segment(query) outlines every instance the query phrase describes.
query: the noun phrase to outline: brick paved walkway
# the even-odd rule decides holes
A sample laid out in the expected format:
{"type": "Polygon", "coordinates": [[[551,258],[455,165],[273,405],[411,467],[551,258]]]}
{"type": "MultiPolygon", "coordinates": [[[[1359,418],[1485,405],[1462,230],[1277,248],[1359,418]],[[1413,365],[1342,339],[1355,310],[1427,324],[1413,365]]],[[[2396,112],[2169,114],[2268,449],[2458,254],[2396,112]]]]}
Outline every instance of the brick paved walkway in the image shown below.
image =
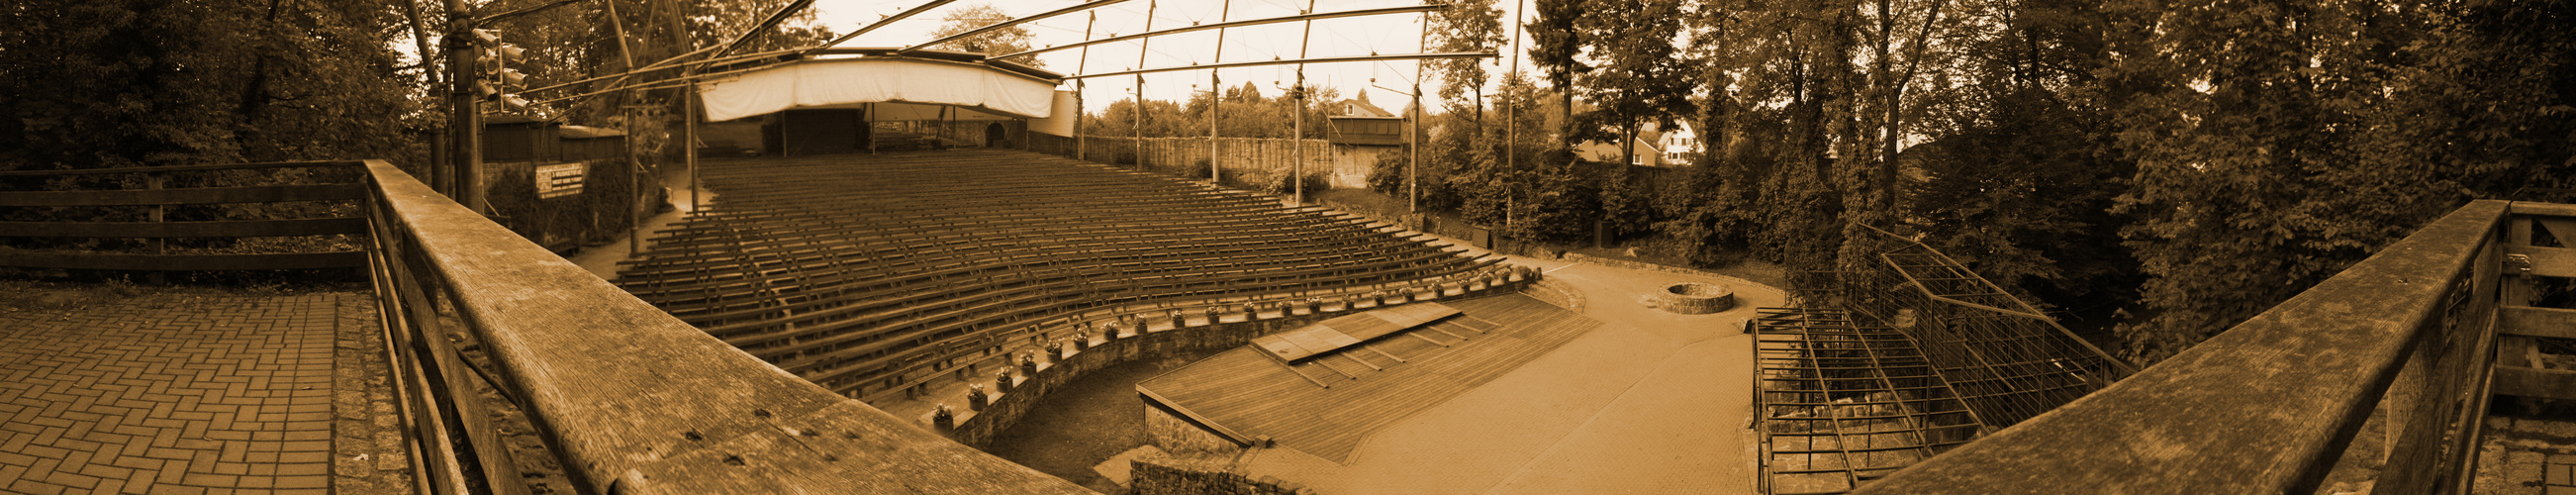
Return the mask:
{"type": "Polygon", "coordinates": [[[327,493],[332,480],[334,347],[338,306],[357,295],[318,294],[293,296],[157,295],[60,314],[0,315],[0,491],[22,493],[225,493],[230,492],[327,493]]]}

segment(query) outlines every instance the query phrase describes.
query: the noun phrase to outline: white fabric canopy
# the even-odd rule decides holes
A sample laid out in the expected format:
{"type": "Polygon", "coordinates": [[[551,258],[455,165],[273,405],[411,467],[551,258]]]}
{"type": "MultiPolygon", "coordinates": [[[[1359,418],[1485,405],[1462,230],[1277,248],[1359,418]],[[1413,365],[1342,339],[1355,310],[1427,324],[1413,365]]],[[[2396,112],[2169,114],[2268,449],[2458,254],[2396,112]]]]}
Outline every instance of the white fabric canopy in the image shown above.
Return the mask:
{"type": "Polygon", "coordinates": [[[904,102],[952,105],[1021,118],[1046,118],[1051,114],[1055,96],[1054,83],[978,64],[906,58],[871,57],[851,59],[808,60],[779,65],[700,85],[699,93],[708,121],[721,121],[797,108],[821,108],[873,102],[904,102]]]}

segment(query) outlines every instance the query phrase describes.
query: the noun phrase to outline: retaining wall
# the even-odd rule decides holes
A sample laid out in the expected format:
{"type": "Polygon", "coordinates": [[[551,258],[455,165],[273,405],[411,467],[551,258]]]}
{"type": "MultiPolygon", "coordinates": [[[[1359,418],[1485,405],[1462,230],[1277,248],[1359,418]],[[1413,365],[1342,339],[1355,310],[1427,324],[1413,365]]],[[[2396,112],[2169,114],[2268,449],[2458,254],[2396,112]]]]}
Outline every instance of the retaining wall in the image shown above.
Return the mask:
{"type": "Polygon", "coordinates": [[[1254,478],[1209,466],[1201,467],[1178,463],[1171,465],[1153,461],[1131,460],[1132,492],[1137,495],[1195,495],[1218,494],[1255,495],[1310,495],[1317,492],[1298,483],[1280,480],[1269,476],[1254,478]]]}
{"type": "MultiPolygon", "coordinates": [[[[1140,359],[1166,357],[1192,351],[1230,348],[1247,344],[1254,337],[1303,326],[1325,319],[1382,307],[1383,303],[1355,308],[1328,302],[1310,314],[1213,322],[1197,319],[1198,325],[1125,335],[1115,340],[1104,340],[1099,336],[1090,336],[1090,349],[1065,349],[1054,359],[1041,358],[1034,372],[1014,373],[1013,384],[1008,390],[998,390],[998,381],[988,384],[988,404],[979,411],[968,408],[968,399],[962,396],[940,402],[952,404],[952,426],[941,428],[932,414],[918,418],[924,425],[959,442],[980,449],[1043,400],[1046,393],[1078,379],[1092,371],[1140,359]]],[[[1532,270],[1527,277],[1515,271],[1502,282],[1483,287],[1465,287],[1429,300],[1487,296],[1517,291],[1541,279],[1532,270]]],[[[1227,318],[1240,318],[1244,313],[1232,313],[1227,318]]]]}

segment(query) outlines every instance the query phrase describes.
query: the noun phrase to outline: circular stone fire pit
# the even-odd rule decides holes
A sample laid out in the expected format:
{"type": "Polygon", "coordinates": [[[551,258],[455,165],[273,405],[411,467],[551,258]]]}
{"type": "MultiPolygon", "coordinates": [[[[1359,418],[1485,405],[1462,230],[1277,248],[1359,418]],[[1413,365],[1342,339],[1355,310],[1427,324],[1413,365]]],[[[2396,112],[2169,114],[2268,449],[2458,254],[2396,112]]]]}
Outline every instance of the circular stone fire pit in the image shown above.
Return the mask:
{"type": "Polygon", "coordinates": [[[1663,291],[1648,298],[1648,305],[1665,311],[1682,314],[1705,314],[1725,311],[1735,306],[1735,300],[1730,290],[1724,285],[1690,282],[1667,286],[1663,291]]]}

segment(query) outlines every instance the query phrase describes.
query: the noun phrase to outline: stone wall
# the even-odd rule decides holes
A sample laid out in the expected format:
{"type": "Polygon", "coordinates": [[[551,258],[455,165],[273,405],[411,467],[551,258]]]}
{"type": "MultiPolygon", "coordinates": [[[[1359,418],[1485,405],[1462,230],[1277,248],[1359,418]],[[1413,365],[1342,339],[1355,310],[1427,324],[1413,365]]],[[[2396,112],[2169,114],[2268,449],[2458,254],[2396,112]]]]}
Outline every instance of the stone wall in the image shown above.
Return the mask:
{"type": "Polygon", "coordinates": [[[1131,460],[1132,492],[1137,495],[1195,495],[1218,494],[1249,495],[1310,495],[1317,492],[1298,483],[1280,480],[1269,476],[1254,478],[1220,469],[1216,466],[1195,466],[1177,462],[1167,465],[1159,461],[1131,460]]]}
{"type": "Polygon", "coordinates": [[[1142,406],[1148,443],[1168,452],[1180,453],[1226,452],[1243,446],[1233,441],[1208,430],[1149,401],[1142,406]]]}
{"type": "Polygon", "coordinates": [[[1253,337],[1295,328],[1343,313],[1320,313],[1308,315],[1236,322],[1127,336],[1113,341],[1096,341],[1089,350],[1064,349],[1067,356],[1056,359],[1040,359],[1037,372],[1016,377],[1013,385],[1008,391],[986,390],[994,392],[988,404],[980,411],[956,410],[955,427],[947,433],[958,442],[981,449],[995,436],[1013,424],[1050,391],[1072,382],[1093,371],[1140,359],[1168,357],[1193,351],[1229,348],[1247,344],[1253,337]]]}
{"type": "MultiPolygon", "coordinates": [[[[998,383],[988,384],[988,404],[978,411],[966,406],[965,397],[958,397],[949,428],[941,428],[930,414],[919,418],[933,430],[971,447],[982,448],[994,437],[1011,426],[1050,391],[1075,381],[1092,371],[1140,359],[1168,357],[1194,351],[1232,348],[1248,344],[1254,337],[1300,327],[1322,320],[1349,314],[1354,310],[1370,310],[1383,305],[1354,308],[1327,303],[1317,311],[1303,315],[1205,323],[1183,328],[1170,328],[1108,340],[1093,337],[1089,349],[1066,348],[1053,358],[1041,358],[1034,373],[1017,373],[1009,390],[998,390],[998,383]]],[[[1510,273],[1491,285],[1470,285],[1454,287],[1434,300],[1495,295],[1518,291],[1540,279],[1536,271],[1506,270],[1510,273]]]]}

